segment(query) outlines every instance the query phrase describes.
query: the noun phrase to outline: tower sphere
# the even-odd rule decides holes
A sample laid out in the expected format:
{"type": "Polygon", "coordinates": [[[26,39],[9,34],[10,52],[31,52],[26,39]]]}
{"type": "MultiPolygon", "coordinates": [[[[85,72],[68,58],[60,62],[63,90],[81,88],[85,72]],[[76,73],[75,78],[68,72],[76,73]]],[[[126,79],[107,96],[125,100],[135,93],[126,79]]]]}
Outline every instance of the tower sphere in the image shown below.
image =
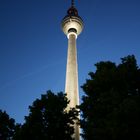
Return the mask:
{"type": "Polygon", "coordinates": [[[78,15],[78,13],[77,9],[73,6],[72,6],[68,9],[67,14],[63,19],[61,25],[62,23],[62,28],[64,33],[68,36],[71,32],[76,34],[77,35],[78,35],[82,32],[83,28],[83,22],[82,18],[78,15]]]}

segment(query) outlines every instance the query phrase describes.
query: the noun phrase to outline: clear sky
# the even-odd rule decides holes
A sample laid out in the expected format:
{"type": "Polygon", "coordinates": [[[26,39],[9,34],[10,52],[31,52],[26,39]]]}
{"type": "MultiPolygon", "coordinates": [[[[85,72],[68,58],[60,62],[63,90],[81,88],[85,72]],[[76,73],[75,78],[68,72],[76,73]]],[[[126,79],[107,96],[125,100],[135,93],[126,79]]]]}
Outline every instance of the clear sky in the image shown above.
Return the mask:
{"type": "MultiPolygon", "coordinates": [[[[67,39],[61,29],[61,20],[66,14],[67,9],[70,7],[70,0],[0,0],[0,109],[4,110],[19,123],[22,123],[25,115],[28,115],[28,106],[32,104],[32,102],[47,90],[51,90],[54,92],[64,91],[67,51],[67,39]]],[[[102,60],[109,60],[120,64],[120,58],[130,54],[134,54],[140,65],[140,0],[76,0],[76,6],[79,12],[79,15],[84,19],[84,30],[77,40],[79,75],[79,86],[83,85],[90,71],[95,71],[94,64],[102,60]]],[[[80,95],[84,94],[80,88],[80,95]]]]}

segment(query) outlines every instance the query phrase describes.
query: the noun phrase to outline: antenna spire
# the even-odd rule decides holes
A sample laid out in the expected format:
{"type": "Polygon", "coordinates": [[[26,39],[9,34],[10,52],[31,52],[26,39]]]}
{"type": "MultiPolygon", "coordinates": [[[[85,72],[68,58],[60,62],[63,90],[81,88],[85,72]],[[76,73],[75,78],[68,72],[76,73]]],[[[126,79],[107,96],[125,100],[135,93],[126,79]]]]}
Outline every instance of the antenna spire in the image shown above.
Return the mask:
{"type": "Polygon", "coordinates": [[[74,0],[71,0],[71,6],[74,7],[74,0]]]}

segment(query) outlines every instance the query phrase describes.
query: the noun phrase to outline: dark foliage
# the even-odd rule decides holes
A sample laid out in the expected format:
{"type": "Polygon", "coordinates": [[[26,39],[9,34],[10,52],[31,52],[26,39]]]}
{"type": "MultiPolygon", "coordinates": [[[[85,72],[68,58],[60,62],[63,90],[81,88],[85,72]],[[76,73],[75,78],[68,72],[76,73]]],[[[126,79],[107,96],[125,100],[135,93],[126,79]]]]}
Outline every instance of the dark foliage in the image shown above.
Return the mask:
{"type": "Polygon", "coordinates": [[[72,125],[74,124],[74,120],[78,119],[77,118],[78,113],[79,112],[74,109],[69,110],[71,111],[67,111],[66,108],[69,102],[66,97],[63,93],[59,93],[56,95],[50,91],[48,91],[47,94],[41,96],[41,99],[37,99],[33,102],[32,106],[29,106],[30,113],[29,116],[25,117],[25,123],[21,126],[18,127],[17,130],[16,134],[14,138],[16,140],[59,140],[57,139],[64,140],[72,140],[72,136],[74,132],[74,129],[72,125]]]}
{"type": "Polygon", "coordinates": [[[85,140],[117,140],[121,139],[134,140],[140,140],[140,70],[137,65],[135,57],[133,56],[128,56],[121,59],[121,64],[117,65],[111,62],[102,62],[95,64],[96,68],[96,72],[89,73],[90,77],[82,87],[85,93],[83,97],[83,102],[80,107],[82,112],[83,119],[81,121],[81,126],[83,130],[83,134],[82,135],[85,140]]]}
{"type": "Polygon", "coordinates": [[[0,140],[11,140],[13,136],[15,131],[15,126],[16,128],[15,123],[14,119],[10,118],[8,114],[4,111],[4,113],[1,109],[0,112],[0,140]]]}

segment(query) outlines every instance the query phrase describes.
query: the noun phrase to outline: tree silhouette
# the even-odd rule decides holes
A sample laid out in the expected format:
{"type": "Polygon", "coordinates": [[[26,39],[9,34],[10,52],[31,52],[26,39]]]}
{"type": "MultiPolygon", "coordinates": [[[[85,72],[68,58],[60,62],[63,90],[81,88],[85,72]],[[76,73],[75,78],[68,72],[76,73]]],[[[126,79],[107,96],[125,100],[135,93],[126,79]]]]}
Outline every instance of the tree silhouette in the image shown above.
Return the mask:
{"type": "Polygon", "coordinates": [[[74,120],[78,119],[77,117],[78,113],[79,112],[74,109],[72,109],[69,111],[66,110],[67,106],[69,102],[65,94],[61,93],[59,93],[56,95],[50,91],[48,91],[47,94],[43,95],[41,95],[41,99],[37,99],[33,102],[32,106],[29,106],[30,113],[28,117],[27,115],[25,118],[25,123],[18,129],[14,138],[16,140],[24,140],[28,139],[39,140],[59,140],[57,139],[66,140],[72,140],[72,136],[74,132],[73,123],[74,125],[74,120]]]}
{"type": "Polygon", "coordinates": [[[15,130],[15,120],[9,117],[9,115],[4,111],[0,110],[0,140],[11,140],[14,134],[15,130]]]}
{"type": "Polygon", "coordinates": [[[135,57],[131,55],[128,56],[121,59],[121,64],[117,65],[111,62],[100,62],[95,64],[96,68],[96,72],[89,72],[90,77],[82,87],[85,93],[86,94],[82,97],[83,102],[80,107],[82,114],[83,119],[81,121],[81,126],[83,130],[83,134],[82,135],[85,140],[116,140],[123,139],[132,140],[136,140],[140,139],[140,82],[140,70],[137,65],[135,57]]]}

